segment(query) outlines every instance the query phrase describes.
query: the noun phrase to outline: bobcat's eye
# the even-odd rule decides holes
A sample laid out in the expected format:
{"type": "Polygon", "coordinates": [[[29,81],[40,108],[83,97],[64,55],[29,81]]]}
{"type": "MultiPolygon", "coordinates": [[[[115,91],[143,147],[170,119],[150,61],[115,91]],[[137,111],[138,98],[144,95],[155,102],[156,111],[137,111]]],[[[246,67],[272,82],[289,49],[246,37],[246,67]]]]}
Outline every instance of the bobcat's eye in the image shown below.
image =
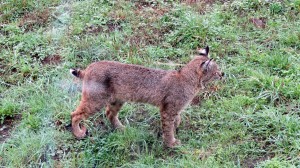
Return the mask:
{"type": "Polygon", "coordinates": [[[216,72],[214,73],[217,78],[222,79],[224,75],[224,73],[222,72],[216,72]]]}
{"type": "Polygon", "coordinates": [[[224,72],[216,72],[215,75],[222,77],[224,76],[224,72]]]}

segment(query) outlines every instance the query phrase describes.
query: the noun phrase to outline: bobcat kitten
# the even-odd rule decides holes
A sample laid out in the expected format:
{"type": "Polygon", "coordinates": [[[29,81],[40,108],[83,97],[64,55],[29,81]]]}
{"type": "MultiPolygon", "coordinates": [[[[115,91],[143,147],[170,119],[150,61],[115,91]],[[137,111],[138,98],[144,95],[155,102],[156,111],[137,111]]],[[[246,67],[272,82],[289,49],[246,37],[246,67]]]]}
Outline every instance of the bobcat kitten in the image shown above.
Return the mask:
{"type": "Polygon", "coordinates": [[[73,134],[79,139],[86,137],[86,127],[78,125],[80,122],[99,111],[106,106],[106,115],[113,127],[118,128],[124,127],[118,118],[118,112],[125,102],[137,102],[148,103],[159,107],[160,111],[164,144],[168,147],[173,147],[180,144],[179,140],[175,139],[174,132],[179,125],[181,120],[180,115],[181,111],[187,106],[200,89],[204,89],[204,86],[209,82],[216,79],[221,79],[223,75],[215,62],[208,58],[209,46],[204,49],[199,50],[199,55],[196,56],[180,70],[164,70],[147,68],[142,66],[127,64],[111,61],[101,61],[90,64],[85,70],[71,69],[70,72],[75,76],[83,80],[82,92],[82,96],[80,104],[75,111],[71,113],[73,134]]]}

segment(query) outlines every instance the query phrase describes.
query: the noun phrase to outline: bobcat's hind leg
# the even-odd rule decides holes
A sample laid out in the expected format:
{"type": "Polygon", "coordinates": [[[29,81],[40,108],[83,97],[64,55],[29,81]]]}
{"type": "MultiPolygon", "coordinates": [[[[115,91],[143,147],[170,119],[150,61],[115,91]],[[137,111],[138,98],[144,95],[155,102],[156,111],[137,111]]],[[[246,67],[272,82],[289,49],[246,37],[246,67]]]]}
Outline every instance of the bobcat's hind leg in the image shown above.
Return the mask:
{"type": "Polygon", "coordinates": [[[175,118],[174,126],[176,131],[176,135],[179,131],[179,129],[178,128],[181,122],[181,117],[179,113],[175,118]]]}
{"type": "Polygon", "coordinates": [[[123,104],[123,102],[119,101],[115,101],[111,103],[109,103],[106,107],[106,115],[113,127],[117,129],[123,129],[124,127],[120,121],[119,121],[118,117],[118,113],[121,108],[123,104]]]}
{"type": "Polygon", "coordinates": [[[80,103],[80,104],[75,111],[71,113],[72,127],[73,134],[74,134],[76,138],[81,139],[85,137],[86,135],[86,131],[87,131],[86,127],[82,125],[80,127],[80,122],[85,119],[99,111],[104,107],[105,103],[105,101],[104,100],[100,101],[83,101],[83,99],[80,103]]]}

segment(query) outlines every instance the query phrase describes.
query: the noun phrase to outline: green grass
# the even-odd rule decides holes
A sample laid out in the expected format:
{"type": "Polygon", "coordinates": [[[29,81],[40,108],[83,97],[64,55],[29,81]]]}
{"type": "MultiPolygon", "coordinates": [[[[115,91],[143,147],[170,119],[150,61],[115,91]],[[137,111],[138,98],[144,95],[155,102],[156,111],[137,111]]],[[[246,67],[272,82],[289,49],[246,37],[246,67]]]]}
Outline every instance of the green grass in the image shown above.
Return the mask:
{"type": "Polygon", "coordinates": [[[210,4],[200,3],[152,1],[99,1],[95,0],[77,1],[18,1],[8,0],[0,5],[0,123],[5,123],[6,119],[15,118],[14,128],[10,130],[10,136],[0,143],[0,167],[187,167],[300,167],[300,27],[300,0],[270,1],[249,0],[245,1],[215,1],[210,4]],[[126,126],[125,131],[112,130],[102,111],[86,121],[90,136],[83,140],[76,140],[66,127],[70,122],[70,114],[78,105],[80,98],[80,83],[73,80],[67,69],[77,67],[83,68],[92,62],[100,60],[112,60],[143,65],[154,68],[173,69],[181,68],[167,65],[172,63],[181,64],[188,62],[195,49],[207,45],[211,46],[211,55],[218,63],[226,74],[226,79],[216,84],[218,91],[204,91],[200,93],[201,103],[197,106],[190,106],[182,114],[182,120],[177,137],[181,140],[183,145],[176,149],[163,148],[158,109],[150,105],[127,103],[120,112],[120,119],[126,126]],[[253,23],[253,18],[265,22],[261,28],[253,23]]]}

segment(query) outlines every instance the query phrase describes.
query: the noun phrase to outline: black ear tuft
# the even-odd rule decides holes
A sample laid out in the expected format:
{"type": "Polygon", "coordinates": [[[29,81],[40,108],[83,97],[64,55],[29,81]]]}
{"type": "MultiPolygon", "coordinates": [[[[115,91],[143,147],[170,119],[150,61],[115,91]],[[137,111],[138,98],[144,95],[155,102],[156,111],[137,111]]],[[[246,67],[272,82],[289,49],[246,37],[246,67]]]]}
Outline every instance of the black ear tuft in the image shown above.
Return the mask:
{"type": "Polygon", "coordinates": [[[70,69],[70,73],[76,77],[79,77],[80,70],[78,69],[70,69]]]}
{"type": "Polygon", "coordinates": [[[207,46],[203,49],[199,49],[198,51],[199,55],[203,56],[208,57],[209,51],[209,47],[207,46]]]}
{"type": "Polygon", "coordinates": [[[207,55],[209,54],[209,46],[206,46],[205,50],[207,55]]]}

